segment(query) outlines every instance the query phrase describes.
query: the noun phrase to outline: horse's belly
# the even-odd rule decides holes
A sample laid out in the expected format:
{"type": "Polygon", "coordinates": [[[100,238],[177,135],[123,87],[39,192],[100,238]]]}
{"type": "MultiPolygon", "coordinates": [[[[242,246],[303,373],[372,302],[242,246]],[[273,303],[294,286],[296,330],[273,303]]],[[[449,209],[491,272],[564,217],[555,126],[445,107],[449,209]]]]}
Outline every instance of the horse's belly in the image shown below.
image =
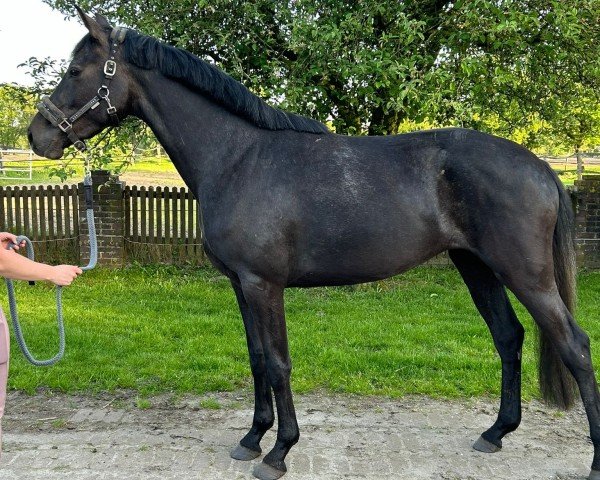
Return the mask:
{"type": "Polygon", "coordinates": [[[378,245],[363,244],[354,248],[334,248],[309,250],[300,255],[294,269],[290,273],[288,286],[323,286],[346,285],[375,281],[393,276],[408,270],[426,261],[447,249],[439,237],[426,239],[422,238],[418,242],[415,238],[382,243],[378,245]]]}

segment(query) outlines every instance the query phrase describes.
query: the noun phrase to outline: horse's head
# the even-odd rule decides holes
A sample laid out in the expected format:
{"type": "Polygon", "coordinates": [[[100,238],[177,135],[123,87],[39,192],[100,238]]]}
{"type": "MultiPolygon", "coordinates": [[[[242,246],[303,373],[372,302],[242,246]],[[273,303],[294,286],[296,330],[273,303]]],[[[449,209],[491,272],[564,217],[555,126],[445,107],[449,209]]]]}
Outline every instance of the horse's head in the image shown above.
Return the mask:
{"type": "Polygon", "coordinates": [[[80,150],[86,149],[83,140],[93,137],[107,127],[115,124],[129,114],[130,109],[129,94],[130,79],[121,55],[121,47],[125,34],[125,29],[112,27],[104,17],[98,15],[93,19],[77,8],[80,16],[89,33],[82,39],[74,50],[72,60],[65,74],[50,97],[44,97],[38,106],[39,113],[34,117],[29,127],[28,136],[31,146],[37,154],[56,160],[62,156],[65,148],[72,144],[80,150]]]}

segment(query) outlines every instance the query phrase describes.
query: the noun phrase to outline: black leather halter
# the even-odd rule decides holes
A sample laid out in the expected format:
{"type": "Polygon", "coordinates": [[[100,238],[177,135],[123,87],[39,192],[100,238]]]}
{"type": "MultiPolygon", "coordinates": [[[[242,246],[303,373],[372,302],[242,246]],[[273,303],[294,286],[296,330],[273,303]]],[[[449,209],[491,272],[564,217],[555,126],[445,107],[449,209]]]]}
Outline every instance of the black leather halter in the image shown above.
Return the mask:
{"type": "Polygon", "coordinates": [[[105,81],[98,90],[96,95],[75,113],[69,117],[63,112],[50,100],[49,96],[43,96],[37,107],[38,111],[54,126],[58,128],[68,136],[75,148],[82,152],[86,151],[87,147],[84,141],[79,138],[73,130],[73,124],[86,113],[90,110],[97,108],[102,100],[106,102],[107,106],[107,112],[114,126],[119,125],[119,119],[117,115],[116,109],[111,103],[109,97],[109,86],[117,70],[117,65],[115,61],[115,56],[118,46],[124,41],[127,29],[122,27],[116,27],[111,32],[109,39],[111,45],[110,58],[105,62],[103,71],[105,76],[105,81]]]}

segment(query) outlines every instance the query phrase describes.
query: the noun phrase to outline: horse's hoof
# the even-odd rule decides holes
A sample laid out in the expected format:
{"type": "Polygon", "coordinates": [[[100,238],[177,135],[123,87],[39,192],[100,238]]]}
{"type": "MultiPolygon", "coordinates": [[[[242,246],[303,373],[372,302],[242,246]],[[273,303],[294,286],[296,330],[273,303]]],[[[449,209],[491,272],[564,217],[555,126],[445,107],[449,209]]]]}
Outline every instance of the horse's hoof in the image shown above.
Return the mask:
{"type": "Polygon", "coordinates": [[[280,470],[268,464],[263,461],[259,464],[254,467],[253,474],[255,477],[261,480],[274,480],[278,479],[283,476],[287,472],[284,470],[280,470]]]}
{"type": "Polygon", "coordinates": [[[259,449],[258,451],[250,449],[240,444],[238,444],[230,453],[231,458],[242,461],[249,461],[255,459],[261,455],[261,451],[259,449]]]}
{"type": "Polygon", "coordinates": [[[600,480],[600,470],[594,470],[592,469],[588,478],[588,480],[600,480]]]}
{"type": "MultiPolygon", "coordinates": [[[[480,436],[477,441],[473,444],[473,448],[478,451],[485,453],[495,453],[501,450],[502,448],[486,440],[480,436]]],[[[600,476],[599,479],[600,480],[600,476]]]]}

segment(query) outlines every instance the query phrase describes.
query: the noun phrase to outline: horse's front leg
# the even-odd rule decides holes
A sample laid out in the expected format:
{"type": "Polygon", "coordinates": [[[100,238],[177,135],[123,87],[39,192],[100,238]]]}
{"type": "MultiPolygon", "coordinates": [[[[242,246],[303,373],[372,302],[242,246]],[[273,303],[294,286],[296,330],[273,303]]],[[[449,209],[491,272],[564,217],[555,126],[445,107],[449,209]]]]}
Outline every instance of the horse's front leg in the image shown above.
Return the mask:
{"type": "Polygon", "coordinates": [[[272,450],[264,457],[263,462],[255,467],[253,475],[261,480],[274,480],[282,476],[287,470],[284,460],[290,449],[299,440],[299,431],[294,408],[290,384],[291,362],[289,354],[283,302],[283,287],[274,284],[252,275],[240,278],[244,297],[248,304],[253,318],[259,329],[267,372],[267,377],[275,396],[278,416],[278,429],[276,442],[272,450]]]}
{"type": "Polygon", "coordinates": [[[245,327],[252,374],[254,379],[255,403],[255,408],[252,426],[250,430],[242,439],[239,444],[231,453],[232,458],[246,461],[251,460],[259,456],[262,451],[259,444],[266,431],[272,427],[274,420],[273,404],[270,385],[268,381],[264,355],[259,330],[239,285],[232,282],[245,327]]]}

